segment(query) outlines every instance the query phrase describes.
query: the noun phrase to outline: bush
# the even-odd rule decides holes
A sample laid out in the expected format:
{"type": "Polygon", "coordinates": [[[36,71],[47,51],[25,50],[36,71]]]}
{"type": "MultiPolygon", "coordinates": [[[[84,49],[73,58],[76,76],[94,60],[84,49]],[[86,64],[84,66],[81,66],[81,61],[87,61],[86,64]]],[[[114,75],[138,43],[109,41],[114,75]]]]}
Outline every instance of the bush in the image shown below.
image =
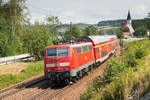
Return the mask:
{"type": "MultiPolygon", "coordinates": [[[[117,57],[110,60],[104,71],[104,76],[102,77],[98,76],[92,83],[88,88],[87,92],[81,96],[81,100],[87,100],[91,99],[96,100],[122,100],[128,97],[131,92],[135,89],[139,87],[138,83],[139,84],[145,84],[143,83],[138,81],[140,80],[144,80],[146,79],[141,79],[138,77],[146,78],[143,76],[139,76],[143,74],[139,73],[136,73],[136,71],[144,71],[139,69],[141,68],[136,66],[138,65],[142,66],[141,65],[140,59],[146,56],[146,55],[150,49],[150,42],[145,40],[141,40],[143,41],[126,42],[125,44],[126,48],[124,54],[124,56],[119,58],[117,57]]],[[[141,93],[142,93],[146,91],[148,89],[144,88],[141,93]]],[[[150,87],[150,85],[146,87],[150,87]]],[[[145,75],[146,73],[145,71],[145,75]]],[[[150,55],[150,52],[149,53],[150,55]]],[[[145,70],[146,71],[146,69],[145,70]]]]}
{"type": "Polygon", "coordinates": [[[135,52],[131,51],[126,54],[125,55],[123,58],[124,63],[126,67],[135,67],[138,63],[135,56],[135,52]]]}

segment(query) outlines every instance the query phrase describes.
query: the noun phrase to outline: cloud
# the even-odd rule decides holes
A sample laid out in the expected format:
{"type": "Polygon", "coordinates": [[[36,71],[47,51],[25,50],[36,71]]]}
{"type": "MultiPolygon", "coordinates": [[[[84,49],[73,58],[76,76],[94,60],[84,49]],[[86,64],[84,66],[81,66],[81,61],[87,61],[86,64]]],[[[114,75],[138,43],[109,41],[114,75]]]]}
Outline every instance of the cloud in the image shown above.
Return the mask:
{"type": "Polygon", "coordinates": [[[76,15],[77,14],[73,11],[63,11],[65,12],[61,12],[60,15],[68,17],[72,17],[76,15]]]}
{"type": "Polygon", "coordinates": [[[92,23],[96,23],[101,20],[114,19],[125,19],[127,15],[128,10],[131,10],[131,17],[134,18],[142,18],[146,17],[146,15],[150,10],[149,6],[150,2],[150,0],[109,0],[37,0],[28,0],[27,3],[28,4],[33,5],[28,7],[30,8],[29,9],[34,19],[35,19],[35,15],[37,17],[42,15],[50,15],[49,13],[50,11],[51,15],[58,16],[61,20],[61,21],[65,23],[69,23],[71,21],[75,23],[80,22],[92,23]],[[35,7],[32,6],[34,6],[38,7],[38,9],[32,9],[35,7]],[[41,12],[42,13],[35,12],[35,10],[37,10],[41,12]],[[45,9],[47,10],[42,10],[45,9]],[[37,13],[39,14],[36,14],[37,13]]]}
{"type": "Polygon", "coordinates": [[[135,6],[134,10],[136,13],[136,14],[140,15],[146,12],[147,12],[147,6],[145,5],[139,5],[135,6]]]}

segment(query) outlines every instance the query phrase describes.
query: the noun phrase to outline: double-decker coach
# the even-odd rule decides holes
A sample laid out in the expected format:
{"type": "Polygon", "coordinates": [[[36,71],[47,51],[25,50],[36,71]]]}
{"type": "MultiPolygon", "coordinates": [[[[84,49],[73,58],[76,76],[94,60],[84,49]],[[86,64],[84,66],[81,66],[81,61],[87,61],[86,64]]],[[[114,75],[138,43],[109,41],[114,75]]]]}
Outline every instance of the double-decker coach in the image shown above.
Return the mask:
{"type": "Polygon", "coordinates": [[[108,43],[110,39],[106,36],[88,36],[86,37],[82,37],[84,38],[88,39],[87,40],[92,42],[93,46],[95,60],[96,64],[98,61],[99,63],[104,61],[104,60],[108,58],[108,43]]]}

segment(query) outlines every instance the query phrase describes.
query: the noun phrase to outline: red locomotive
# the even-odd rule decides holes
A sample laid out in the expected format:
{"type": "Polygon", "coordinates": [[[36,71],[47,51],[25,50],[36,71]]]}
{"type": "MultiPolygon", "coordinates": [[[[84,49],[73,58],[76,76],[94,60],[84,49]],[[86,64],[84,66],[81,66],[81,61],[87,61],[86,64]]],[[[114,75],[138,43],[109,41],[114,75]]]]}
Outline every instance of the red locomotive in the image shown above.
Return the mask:
{"type": "Polygon", "coordinates": [[[85,42],[78,42],[62,45],[56,45],[44,48],[44,66],[45,78],[56,84],[58,81],[65,82],[65,81],[70,82],[74,81],[79,78],[81,78],[83,74],[87,72],[93,68],[95,64],[97,64],[101,63],[109,57],[109,55],[110,55],[116,51],[118,41],[116,36],[114,35],[106,35],[104,36],[88,36],[80,38],[87,41],[85,42]]]}

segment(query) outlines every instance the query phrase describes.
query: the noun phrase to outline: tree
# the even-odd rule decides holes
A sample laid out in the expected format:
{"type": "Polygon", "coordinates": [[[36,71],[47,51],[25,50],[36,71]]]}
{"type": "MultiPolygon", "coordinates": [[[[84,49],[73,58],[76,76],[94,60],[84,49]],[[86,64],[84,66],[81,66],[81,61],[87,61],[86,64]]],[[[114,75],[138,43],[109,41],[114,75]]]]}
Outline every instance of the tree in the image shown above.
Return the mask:
{"type": "Polygon", "coordinates": [[[147,19],[146,20],[146,25],[147,29],[149,29],[150,31],[150,18],[149,18],[147,19]]]}
{"type": "Polygon", "coordinates": [[[46,24],[42,23],[41,25],[39,22],[35,22],[34,26],[31,26],[30,24],[25,28],[23,38],[24,43],[24,47],[26,47],[26,51],[27,51],[32,55],[34,56],[36,60],[41,60],[43,58],[44,54],[44,49],[46,46],[50,46],[54,44],[54,42],[58,41],[58,27],[62,26],[61,25],[61,23],[58,18],[59,17],[55,17],[53,16],[51,17],[47,17],[45,21],[46,24]]]}
{"type": "Polygon", "coordinates": [[[124,37],[123,34],[122,28],[121,27],[117,29],[116,32],[118,38],[123,38],[124,37]]]}
{"type": "Polygon", "coordinates": [[[147,33],[147,28],[146,24],[142,23],[141,21],[135,20],[133,22],[133,27],[135,30],[135,31],[134,35],[138,37],[144,37],[147,33]]]}
{"type": "Polygon", "coordinates": [[[143,25],[142,24],[139,20],[133,20],[132,23],[133,28],[135,29],[143,25]]]}
{"type": "Polygon", "coordinates": [[[8,0],[6,3],[6,0],[5,1],[5,2],[2,0],[0,0],[0,30],[1,37],[0,42],[5,44],[6,45],[0,45],[2,56],[9,56],[14,55],[20,53],[22,53],[21,49],[22,47],[21,39],[18,35],[23,31],[22,28],[23,25],[26,17],[24,13],[25,8],[26,10],[25,1],[27,0],[8,0]],[[7,50],[7,54],[6,52],[7,50]],[[4,42],[5,40],[5,43],[4,42]]]}
{"type": "Polygon", "coordinates": [[[147,35],[147,30],[146,26],[142,25],[142,26],[136,28],[134,35],[138,37],[145,37],[143,36],[147,35]]]}
{"type": "Polygon", "coordinates": [[[41,60],[43,58],[44,54],[44,48],[47,46],[49,46],[53,44],[52,41],[52,34],[49,30],[48,27],[42,24],[39,24],[39,22],[35,22],[35,26],[30,27],[32,26],[30,26],[26,28],[25,33],[23,37],[24,37],[24,45],[27,49],[28,52],[35,57],[36,60],[41,60]]]}
{"type": "Polygon", "coordinates": [[[75,39],[80,37],[83,36],[83,29],[76,25],[70,25],[70,28],[69,26],[64,35],[65,40],[66,39],[70,39],[68,40],[72,39],[75,39]]]}
{"type": "Polygon", "coordinates": [[[148,30],[150,30],[150,13],[148,13],[148,15],[146,19],[146,25],[148,30]]]}
{"type": "Polygon", "coordinates": [[[84,35],[87,36],[94,35],[98,35],[98,28],[93,25],[90,25],[86,27],[84,31],[84,35]]]}
{"type": "Polygon", "coordinates": [[[11,51],[10,47],[12,46],[9,45],[10,41],[8,35],[6,34],[9,34],[5,32],[4,34],[4,32],[0,32],[0,57],[3,57],[11,55],[11,51]]]}
{"type": "Polygon", "coordinates": [[[26,15],[24,12],[24,11],[26,8],[25,4],[26,0],[10,0],[2,5],[0,11],[1,9],[2,16],[1,16],[5,21],[4,20],[2,24],[5,25],[7,25],[8,27],[8,24],[11,31],[11,34],[15,34],[19,31],[16,31],[21,28],[25,21],[26,15]]]}
{"type": "Polygon", "coordinates": [[[57,25],[57,26],[62,24],[58,17],[56,16],[50,16],[52,17],[47,17],[46,20],[49,25],[57,25]]]}
{"type": "Polygon", "coordinates": [[[58,42],[59,39],[58,38],[59,35],[58,28],[62,26],[62,24],[58,17],[54,16],[50,16],[52,17],[47,17],[46,20],[46,22],[50,32],[52,33],[52,41],[54,42],[58,42]]]}

